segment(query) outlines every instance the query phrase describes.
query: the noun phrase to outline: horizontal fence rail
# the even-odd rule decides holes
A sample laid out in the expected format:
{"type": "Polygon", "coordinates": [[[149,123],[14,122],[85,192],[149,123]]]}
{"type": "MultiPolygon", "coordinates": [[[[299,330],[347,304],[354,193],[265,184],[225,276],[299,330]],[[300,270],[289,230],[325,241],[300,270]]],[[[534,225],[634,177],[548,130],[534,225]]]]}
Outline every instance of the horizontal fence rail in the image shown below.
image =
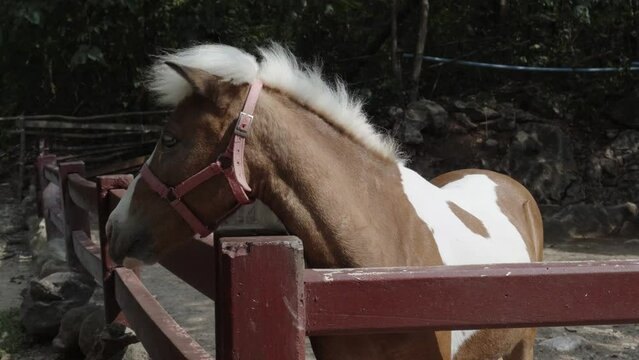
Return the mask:
{"type": "Polygon", "coordinates": [[[136,275],[131,270],[118,267],[115,271],[116,296],[118,303],[138,336],[145,345],[148,353],[154,359],[169,359],[208,360],[213,358],[179,326],[147,290],[136,275]]]}
{"type": "Polygon", "coordinates": [[[423,329],[451,330],[487,328],[572,325],[618,324],[639,322],[639,260],[633,261],[549,263],[430,267],[426,268],[305,270],[305,293],[307,312],[307,334],[312,335],[326,335],[413,331],[423,329]]]}

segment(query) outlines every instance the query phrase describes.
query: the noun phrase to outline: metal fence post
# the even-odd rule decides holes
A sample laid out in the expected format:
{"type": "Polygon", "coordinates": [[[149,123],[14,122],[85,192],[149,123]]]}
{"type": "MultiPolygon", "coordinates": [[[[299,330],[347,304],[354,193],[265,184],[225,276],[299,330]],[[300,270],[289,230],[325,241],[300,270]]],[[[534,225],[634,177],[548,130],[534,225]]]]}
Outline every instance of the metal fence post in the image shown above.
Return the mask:
{"type": "Polygon", "coordinates": [[[111,273],[115,265],[110,257],[108,253],[108,239],[106,235],[106,224],[110,214],[109,191],[115,189],[126,189],[133,179],[133,175],[106,175],[96,177],[96,185],[98,200],[98,210],[99,232],[101,253],[103,276],[103,283],[105,314],[105,319],[108,324],[119,318],[119,322],[125,321],[121,315],[121,310],[115,296],[115,280],[111,273]]]}
{"type": "Polygon", "coordinates": [[[67,258],[68,266],[74,269],[83,269],[75,253],[72,233],[79,230],[83,231],[87,234],[90,234],[90,227],[89,218],[87,212],[75,204],[70,197],[68,186],[68,175],[74,173],[84,176],[85,172],[85,167],[82,161],[60,163],[58,167],[59,171],[59,179],[64,220],[64,234],[66,246],[67,258]]]}
{"type": "Polygon", "coordinates": [[[217,242],[218,259],[216,313],[216,358],[222,360],[248,360],[252,359],[299,360],[305,358],[305,318],[303,288],[304,265],[302,243],[297,237],[252,237],[222,238],[217,242]]]}

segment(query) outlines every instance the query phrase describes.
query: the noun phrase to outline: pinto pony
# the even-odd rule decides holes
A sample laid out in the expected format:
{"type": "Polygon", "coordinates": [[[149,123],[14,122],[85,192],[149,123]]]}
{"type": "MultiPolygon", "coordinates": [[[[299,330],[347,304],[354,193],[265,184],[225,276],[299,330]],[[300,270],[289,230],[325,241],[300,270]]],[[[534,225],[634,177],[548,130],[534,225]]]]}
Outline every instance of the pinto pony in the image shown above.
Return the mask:
{"type": "MultiPolygon", "coordinates": [[[[405,166],[392,141],[375,131],[362,111],[360,102],[350,96],[341,82],[326,84],[317,68],[300,65],[289,52],[276,44],[260,50],[261,61],[237,48],[221,45],[201,45],[161,57],[151,70],[148,86],[162,104],[175,107],[152,155],[109,218],[106,230],[111,240],[110,254],[116,262],[140,261],[151,264],[196,233],[206,235],[239,204],[258,199],[271,208],[290,232],[303,240],[305,261],[313,268],[452,265],[541,261],[542,257],[542,226],[540,213],[533,197],[523,186],[507,176],[485,170],[459,170],[442,175],[429,182],[405,166]]],[[[319,337],[311,339],[317,359],[457,359],[533,359],[534,328],[458,331],[423,331],[414,333],[319,337]]]]}

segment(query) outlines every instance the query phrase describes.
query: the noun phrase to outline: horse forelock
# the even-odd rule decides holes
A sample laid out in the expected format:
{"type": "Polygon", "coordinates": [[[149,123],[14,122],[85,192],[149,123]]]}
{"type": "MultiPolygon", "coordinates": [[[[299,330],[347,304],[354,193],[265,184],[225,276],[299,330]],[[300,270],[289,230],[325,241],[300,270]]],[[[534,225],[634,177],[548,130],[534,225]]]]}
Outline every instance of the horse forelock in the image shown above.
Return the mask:
{"type": "Polygon", "coordinates": [[[148,73],[147,80],[147,88],[154,94],[161,105],[175,106],[192,92],[192,88],[184,79],[164,63],[168,61],[206,71],[234,84],[245,84],[260,78],[268,87],[279,90],[318,114],[328,122],[340,128],[351,137],[372,151],[391,161],[403,163],[404,161],[396,143],[390,138],[379,132],[370,124],[362,109],[362,100],[352,96],[348,92],[344,83],[338,79],[331,83],[323,78],[320,65],[311,66],[299,63],[292,53],[277,43],[273,43],[268,46],[258,49],[262,59],[259,63],[253,55],[234,47],[218,44],[200,45],[159,56],[157,60],[148,73]]]}

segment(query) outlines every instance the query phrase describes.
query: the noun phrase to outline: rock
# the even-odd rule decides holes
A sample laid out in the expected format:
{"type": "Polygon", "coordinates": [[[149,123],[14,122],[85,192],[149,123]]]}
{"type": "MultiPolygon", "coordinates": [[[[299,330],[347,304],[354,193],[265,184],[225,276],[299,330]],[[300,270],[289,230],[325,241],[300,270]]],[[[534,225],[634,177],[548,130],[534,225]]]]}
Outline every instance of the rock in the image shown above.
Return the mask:
{"type": "Polygon", "coordinates": [[[150,357],[146,350],[141,343],[136,343],[130,345],[126,347],[123,354],[118,354],[110,358],[109,360],[149,360],[150,357]]]}
{"type": "Polygon", "coordinates": [[[24,296],[20,311],[21,321],[27,333],[37,337],[46,338],[52,338],[57,334],[63,315],[72,308],[84,305],[91,296],[95,285],[92,278],[82,274],[66,272],[52,274],[40,280],[32,280],[24,296]]]}
{"type": "Polygon", "coordinates": [[[544,231],[547,242],[553,242],[562,241],[571,238],[596,238],[620,235],[624,227],[629,223],[634,224],[638,222],[638,216],[639,212],[635,203],[625,203],[620,205],[607,206],[595,204],[582,204],[570,205],[560,210],[551,216],[546,217],[544,223],[544,231]]]}
{"type": "Polygon", "coordinates": [[[444,108],[438,104],[432,101],[423,99],[409,104],[406,110],[403,120],[400,125],[398,131],[399,140],[407,144],[419,144],[423,143],[423,137],[421,131],[426,130],[430,131],[434,134],[440,134],[445,133],[448,128],[448,114],[444,108]]]}
{"type": "Polygon", "coordinates": [[[587,345],[587,340],[581,336],[575,335],[568,335],[564,336],[560,336],[545,340],[538,344],[541,346],[561,352],[569,352],[574,351],[582,347],[587,345]]]}
{"type": "Polygon", "coordinates": [[[95,287],[95,281],[89,276],[84,274],[73,272],[59,272],[47,276],[39,280],[32,280],[32,296],[37,300],[47,301],[51,297],[39,298],[37,294],[45,294],[38,292],[41,289],[47,289],[48,292],[46,296],[52,295],[59,299],[72,300],[82,304],[86,303],[91,296],[95,287]],[[33,289],[38,289],[36,294],[33,293],[33,289]]]}
{"type": "Polygon", "coordinates": [[[460,112],[456,112],[452,114],[452,118],[458,123],[462,126],[468,129],[475,129],[479,126],[478,125],[472,122],[468,116],[464,113],[460,112]]]}
{"type": "Polygon", "coordinates": [[[68,311],[62,318],[59,330],[57,335],[52,342],[53,346],[58,352],[67,353],[79,353],[80,349],[78,344],[80,328],[85,318],[90,314],[99,310],[102,314],[104,310],[97,305],[93,304],[88,304],[86,305],[74,308],[68,311]]]}
{"type": "Polygon", "coordinates": [[[469,117],[469,119],[476,123],[498,118],[502,115],[495,110],[489,107],[480,105],[476,103],[472,102],[466,102],[458,100],[453,102],[453,105],[456,110],[465,114],[469,117]]]}
{"type": "Polygon", "coordinates": [[[137,343],[128,346],[122,360],[148,360],[151,358],[150,357],[146,350],[141,343],[137,343]]]}
{"type": "Polygon", "coordinates": [[[130,345],[138,342],[139,341],[135,333],[130,329],[119,323],[115,322],[110,324],[109,324],[102,330],[93,346],[93,347],[86,357],[87,360],[116,359],[122,359],[126,353],[126,348],[130,345]]]}
{"type": "Polygon", "coordinates": [[[62,294],[59,294],[58,289],[54,285],[49,282],[42,282],[35,280],[31,280],[29,290],[31,297],[37,301],[41,301],[48,302],[54,301],[63,300],[62,294]]]}
{"type": "Polygon", "coordinates": [[[87,315],[82,322],[80,326],[78,340],[78,345],[83,354],[89,355],[97,342],[99,334],[101,333],[105,325],[105,316],[103,308],[99,308],[87,315]]]}
{"type": "Polygon", "coordinates": [[[66,262],[55,259],[48,259],[42,264],[41,269],[39,273],[39,278],[43,278],[54,273],[61,272],[66,272],[71,271],[66,262]]]}
{"type": "Polygon", "coordinates": [[[575,202],[584,197],[576,162],[574,156],[572,142],[558,126],[533,123],[519,125],[507,153],[502,167],[513,177],[524,184],[540,203],[561,203],[565,201],[575,202]]]}
{"type": "Polygon", "coordinates": [[[387,110],[388,115],[384,120],[378,121],[378,126],[385,127],[389,128],[394,126],[400,124],[404,116],[404,111],[401,107],[395,106],[390,106],[387,110]]]}
{"type": "Polygon", "coordinates": [[[630,127],[639,129],[639,93],[633,93],[618,101],[611,105],[606,111],[608,114],[616,123],[630,127]]]}
{"type": "Polygon", "coordinates": [[[617,137],[610,143],[591,156],[588,174],[589,179],[604,186],[604,191],[601,195],[606,201],[615,202],[620,202],[639,198],[639,169],[636,164],[639,164],[639,131],[633,130],[626,130],[619,133],[617,137]]]}
{"type": "Polygon", "coordinates": [[[489,147],[495,147],[499,144],[497,140],[490,138],[492,139],[488,139],[485,141],[485,145],[489,147]]]}
{"type": "Polygon", "coordinates": [[[65,300],[47,302],[34,300],[28,291],[26,294],[21,305],[20,312],[21,321],[27,333],[37,338],[44,339],[51,339],[57,334],[63,315],[69,310],[82,304],[73,301],[65,300]]]}

